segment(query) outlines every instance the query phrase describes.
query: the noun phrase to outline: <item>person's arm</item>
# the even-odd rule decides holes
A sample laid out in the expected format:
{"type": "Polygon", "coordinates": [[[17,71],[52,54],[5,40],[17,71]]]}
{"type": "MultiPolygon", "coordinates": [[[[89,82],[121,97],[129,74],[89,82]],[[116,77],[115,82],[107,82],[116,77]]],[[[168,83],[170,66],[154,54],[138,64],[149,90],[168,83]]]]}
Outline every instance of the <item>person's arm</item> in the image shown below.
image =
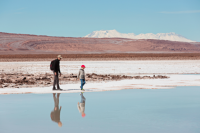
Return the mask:
{"type": "Polygon", "coordinates": [[[81,111],[80,106],[78,101],[77,107],[79,111],[80,113],[81,111]]]}
{"type": "Polygon", "coordinates": [[[60,68],[60,62],[58,62],[58,71],[61,75],[60,68]]]}
{"type": "Polygon", "coordinates": [[[55,60],[55,65],[54,70],[55,68],[54,72],[55,70],[55,76],[57,74],[58,70],[58,60],[55,60]]]}
{"type": "Polygon", "coordinates": [[[54,92],[53,95],[54,103],[56,103],[56,99],[55,94],[54,92]]]}
{"type": "Polygon", "coordinates": [[[77,79],[79,79],[80,75],[80,69],[79,72],[77,76],[77,79]]]}

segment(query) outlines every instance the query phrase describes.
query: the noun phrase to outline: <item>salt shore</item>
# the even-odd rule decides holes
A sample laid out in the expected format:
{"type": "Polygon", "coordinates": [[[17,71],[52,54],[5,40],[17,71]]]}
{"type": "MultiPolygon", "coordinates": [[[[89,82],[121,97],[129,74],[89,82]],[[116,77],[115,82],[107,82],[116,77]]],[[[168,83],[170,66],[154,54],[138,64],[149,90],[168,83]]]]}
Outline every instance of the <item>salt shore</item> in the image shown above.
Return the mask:
{"type": "MultiPolygon", "coordinates": [[[[171,75],[169,79],[133,79],[129,80],[113,81],[108,82],[94,83],[86,84],[84,88],[86,92],[109,91],[115,90],[130,89],[168,89],[173,88],[177,86],[200,86],[200,75],[171,75]]],[[[80,84],[76,83],[77,84],[71,84],[61,85],[61,89],[62,87],[63,91],[52,91],[52,87],[42,87],[24,88],[12,88],[0,89],[0,94],[11,94],[30,93],[72,93],[81,92],[80,88],[80,84]]]]}
{"type": "MultiPolygon", "coordinates": [[[[152,60],[142,60],[140,61],[61,61],[60,63],[61,67],[61,71],[64,73],[77,73],[79,68],[82,64],[86,65],[86,73],[107,74],[136,74],[134,75],[143,74],[196,74],[200,73],[200,60],[152,60]]],[[[42,74],[51,72],[49,68],[50,66],[50,62],[44,61],[46,62],[39,61],[41,62],[2,62],[0,66],[0,73],[4,72],[7,73],[15,73],[13,72],[22,73],[36,74],[38,73],[42,74]]]]}
{"type": "MultiPolygon", "coordinates": [[[[77,61],[61,61],[61,71],[64,73],[76,73],[82,64],[86,65],[86,73],[109,74],[117,74],[138,75],[142,75],[147,74],[145,75],[160,74],[165,75],[171,77],[166,79],[127,79],[119,81],[104,81],[97,83],[90,83],[86,84],[84,88],[87,92],[102,91],[106,91],[126,89],[166,89],[173,88],[177,86],[200,86],[200,75],[196,75],[200,73],[200,61],[196,60],[195,61],[191,60],[186,60],[176,61],[171,61],[81,61],[83,62],[77,61]],[[195,75],[183,75],[185,74],[197,74],[195,75]]],[[[6,72],[12,72],[31,73],[35,74],[40,73],[50,73],[49,66],[49,62],[4,62],[0,67],[1,73],[6,72]]],[[[53,93],[52,87],[35,87],[31,88],[12,88],[0,89],[0,94],[6,94],[29,93],[53,93]]],[[[74,83],[72,84],[67,84],[61,85],[62,91],[55,91],[58,93],[69,93],[80,92],[80,83],[74,83]]]]}

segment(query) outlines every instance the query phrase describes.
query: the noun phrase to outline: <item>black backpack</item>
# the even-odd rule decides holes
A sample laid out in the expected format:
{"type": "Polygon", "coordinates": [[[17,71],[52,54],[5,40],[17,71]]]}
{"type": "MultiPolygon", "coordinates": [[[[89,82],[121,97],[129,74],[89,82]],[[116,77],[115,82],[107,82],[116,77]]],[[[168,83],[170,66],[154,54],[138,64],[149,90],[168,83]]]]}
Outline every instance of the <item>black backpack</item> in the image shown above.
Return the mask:
{"type": "Polygon", "coordinates": [[[55,61],[57,60],[53,60],[52,62],[51,60],[50,66],[50,70],[55,70],[55,61]]]}

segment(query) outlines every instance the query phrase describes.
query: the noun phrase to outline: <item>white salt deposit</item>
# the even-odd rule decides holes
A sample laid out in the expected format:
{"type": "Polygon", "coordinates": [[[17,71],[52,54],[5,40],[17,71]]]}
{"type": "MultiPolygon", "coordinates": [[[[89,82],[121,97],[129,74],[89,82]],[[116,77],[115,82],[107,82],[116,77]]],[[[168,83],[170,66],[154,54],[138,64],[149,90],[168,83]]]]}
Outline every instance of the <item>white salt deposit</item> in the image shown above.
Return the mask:
{"type": "MultiPolygon", "coordinates": [[[[109,74],[119,74],[138,75],[143,74],[147,75],[158,74],[166,75],[170,77],[169,79],[135,79],[118,81],[95,83],[90,83],[86,84],[84,88],[86,92],[103,91],[117,90],[126,89],[165,89],[172,88],[178,86],[200,86],[200,75],[178,75],[179,74],[196,73],[200,73],[200,61],[196,60],[176,60],[178,61],[172,60],[166,61],[61,61],[61,70],[64,74],[69,73],[77,73],[79,69],[82,64],[86,65],[86,73],[109,74]],[[176,73],[177,75],[171,75],[176,73]]],[[[31,73],[35,74],[40,73],[51,73],[49,66],[50,62],[5,62],[0,65],[0,70],[7,73],[14,72],[31,73]]],[[[54,93],[52,92],[59,93],[68,93],[81,92],[80,88],[80,84],[68,84],[64,85],[60,85],[63,91],[52,91],[52,87],[36,88],[38,87],[30,88],[12,88],[0,89],[0,94],[5,94],[28,93],[54,93]]]]}
{"type": "MultiPolygon", "coordinates": [[[[161,74],[186,74],[190,73],[191,74],[200,73],[200,61],[198,60],[163,60],[153,61],[143,60],[141,61],[62,61],[60,62],[61,68],[61,72],[64,73],[77,73],[79,68],[82,64],[86,65],[86,70],[84,70],[88,73],[107,74],[161,74]]],[[[50,68],[50,62],[5,62],[0,65],[0,72],[9,72],[34,73],[51,73],[50,68]]]]}
{"type": "MultiPolygon", "coordinates": [[[[117,81],[108,82],[94,83],[90,83],[85,85],[84,88],[86,92],[106,91],[118,90],[125,89],[166,89],[173,88],[177,86],[200,86],[200,75],[171,75],[169,79],[136,79],[117,81]]],[[[0,94],[6,94],[33,93],[70,93],[81,92],[80,88],[80,84],[67,84],[65,85],[61,85],[61,89],[62,87],[63,91],[52,91],[52,87],[36,88],[38,87],[30,88],[12,88],[0,89],[0,94]]]]}

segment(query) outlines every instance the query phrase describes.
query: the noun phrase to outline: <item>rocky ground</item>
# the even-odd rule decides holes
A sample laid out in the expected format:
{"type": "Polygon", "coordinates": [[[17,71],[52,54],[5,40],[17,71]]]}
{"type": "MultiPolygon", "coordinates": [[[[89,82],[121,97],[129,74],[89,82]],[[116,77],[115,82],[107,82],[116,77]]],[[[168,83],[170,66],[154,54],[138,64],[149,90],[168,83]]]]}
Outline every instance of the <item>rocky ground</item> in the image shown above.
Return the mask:
{"type": "MultiPolygon", "coordinates": [[[[63,57],[62,61],[109,61],[128,60],[200,60],[200,53],[120,53],[106,54],[100,53],[102,54],[62,54],[62,58],[63,57]]],[[[0,54],[0,62],[19,62],[42,61],[51,61],[57,57],[57,54],[20,54],[14,53],[16,54],[11,54],[3,55],[1,51],[0,54]]]]}
{"type": "MultiPolygon", "coordinates": [[[[53,74],[45,73],[47,74],[37,74],[39,75],[34,74],[30,74],[14,73],[1,73],[0,76],[0,88],[19,88],[40,87],[51,86],[53,83],[53,74]]],[[[110,81],[114,81],[128,79],[165,79],[170,77],[160,75],[146,76],[135,76],[117,75],[100,75],[93,73],[91,74],[87,74],[86,77],[86,81],[89,82],[95,82],[110,81]]],[[[60,80],[60,84],[64,84],[75,83],[81,82],[75,78],[78,76],[76,75],[72,73],[73,74],[65,74],[61,75],[60,80]]]]}

